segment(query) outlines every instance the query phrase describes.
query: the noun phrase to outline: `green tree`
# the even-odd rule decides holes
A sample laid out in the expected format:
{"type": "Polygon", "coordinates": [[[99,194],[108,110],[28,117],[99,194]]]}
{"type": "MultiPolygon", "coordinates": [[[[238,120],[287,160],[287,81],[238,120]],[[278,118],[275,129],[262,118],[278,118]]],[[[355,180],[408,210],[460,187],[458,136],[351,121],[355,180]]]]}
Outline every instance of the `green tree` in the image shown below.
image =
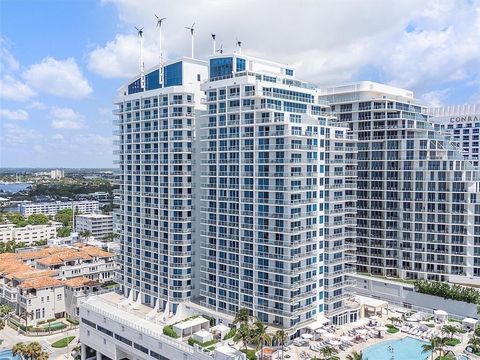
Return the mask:
{"type": "Polygon", "coordinates": [[[70,236],[70,234],[72,230],[70,227],[61,227],[57,229],[57,236],[60,237],[66,237],[70,236]]]}
{"type": "Polygon", "coordinates": [[[13,346],[11,350],[13,356],[20,356],[21,359],[25,359],[26,349],[26,345],[22,342],[18,342],[13,346]]]}
{"type": "Polygon", "coordinates": [[[331,346],[324,346],[320,351],[325,360],[327,360],[333,357],[333,355],[337,354],[338,352],[339,351],[335,348],[331,346]]]}
{"type": "Polygon", "coordinates": [[[246,353],[249,342],[252,340],[252,332],[248,324],[242,323],[238,329],[234,337],[234,341],[239,342],[237,341],[241,341],[243,345],[245,351],[246,353]]]}
{"type": "Polygon", "coordinates": [[[281,346],[281,359],[283,360],[284,358],[284,347],[286,343],[288,340],[288,335],[285,330],[281,329],[279,330],[277,330],[275,334],[273,339],[281,346]]]}
{"type": "Polygon", "coordinates": [[[271,336],[267,333],[267,329],[268,327],[261,321],[257,319],[254,324],[253,330],[254,336],[254,340],[257,345],[256,349],[261,351],[261,359],[263,359],[263,351],[265,344],[270,345],[272,344],[272,340],[271,336]]]}
{"type": "Polygon", "coordinates": [[[480,348],[480,338],[474,335],[472,335],[472,336],[469,340],[469,344],[473,347],[475,351],[473,352],[478,352],[480,348]]]}
{"type": "MultiPolygon", "coordinates": [[[[71,209],[62,209],[57,212],[55,216],[55,220],[62,223],[63,227],[68,227],[72,226],[72,220],[73,210],[71,209]]],[[[78,211],[76,211],[75,214],[78,214],[78,211]]]]}
{"type": "Polygon", "coordinates": [[[240,308],[235,317],[233,323],[236,324],[247,324],[250,318],[249,310],[246,308],[240,308]]]}
{"type": "Polygon", "coordinates": [[[80,237],[84,238],[82,239],[87,239],[91,237],[92,235],[92,233],[88,230],[84,230],[79,233],[80,237]]]}
{"type": "Polygon", "coordinates": [[[455,326],[451,325],[444,325],[441,330],[442,332],[443,333],[449,335],[449,339],[453,339],[454,334],[458,332],[458,330],[455,326]]]}
{"type": "Polygon", "coordinates": [[[365,358],[364,359],[362,352],[359,352],[353,351],[351,354],[347,355],[346,360],[369,360],[365,358]]]}
{"type": "Polygon", "coordinates": [[[388,320],[395,326],[396,324],[401,322],[401,319],[398,317],[389,317],[388,320]]]}
{"type": "Polygon", "coordinates": [[[28,224],[33,225],[42,225],[49,224],[50,220],[49,217],[44,214],[38,213],[40,214],[33,214],[28,217],[27,222],[28,224]]]}

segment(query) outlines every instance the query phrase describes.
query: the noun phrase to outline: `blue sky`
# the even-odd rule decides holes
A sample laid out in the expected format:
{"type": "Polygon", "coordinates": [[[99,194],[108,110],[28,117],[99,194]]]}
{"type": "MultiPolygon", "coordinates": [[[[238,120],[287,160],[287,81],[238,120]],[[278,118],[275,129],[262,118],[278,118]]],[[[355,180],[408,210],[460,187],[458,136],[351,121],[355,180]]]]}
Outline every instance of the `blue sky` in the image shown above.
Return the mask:
{"type": "Polygon", "coordinates": [[[209,34],[215,31],[219,43],[229,52],[238,38],[243,41],[245,53],[295,65],[299,78],[321,85],[359,80],[379,81],[414,90],[417,97],[435,106],[480,102],[480,0],[404,0],[400,1],[356,0],[323,1],[307,0],[296,1],[278,0],[253,1],[207,0],[186,1],[160,0],[46,1],[2,0],[0,8],[0,167],[112,167],[112,100],[118,87],[137,71],[138,63],[137,41],[133,26],[145,26],[145,61],[147,67],[155,65],[158,58],[157,35],[153,13],[168,17],[164,29],[164,52],[168,58],[189,54],[189,38],[183,27],[196,21],[196,57],[206,57],[211,49],[209,34]]]}

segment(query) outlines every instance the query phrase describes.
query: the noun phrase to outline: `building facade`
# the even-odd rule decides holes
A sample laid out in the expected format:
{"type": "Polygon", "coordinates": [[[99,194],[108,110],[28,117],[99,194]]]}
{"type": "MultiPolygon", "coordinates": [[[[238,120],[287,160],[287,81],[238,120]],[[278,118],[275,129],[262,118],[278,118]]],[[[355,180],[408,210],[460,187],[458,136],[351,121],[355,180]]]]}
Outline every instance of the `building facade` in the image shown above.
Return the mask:
{"type": "Polygon", "coordinates": [[[352,250],[355,195],[354,183],[355,161],[354,141],[340,125],[332,126],[328,105],[319,101],[317,91],[313,86],[296,79],[293,68],[284,65],[235,54],[231,56],[220,55],[210,59],[209,80],[201,86],[206,94],[207,111],[200,120],[202,150],[201,169],[202,204],[201,209],[201,304],[214,310],[234,315],[241,308],[248,308],[254,316],[267,323],[294,330],[306,323],[331,315],[333,323],[346,323],[357,316],[354,309],[350,311],[346,305],[349,295],[345,274],[353,270],[353,256],[347,255],[346,250],[352,250]]]}
{"type": "Polygon", "coordinates": [[[480,104],[473,104],[471,105],[442,107],[429,109],[430,119],[436,130],[445,134],[452,142],[454,146],[458,147],[466,159],[470,160],[475,167],[479,167],[480,131],[480,104]]]}
{"type": "Polygon", "coordinates": [[[78,317],[79,312],[78,308],[83,299],[91,293],[98,291],[102,284],[113,279],[115,267],[114,255],[92,246],[78,245],[77,246],[49,247],[37,250],[26,250],[21,252],[0,254],[0,303],[8,303],[13,307],[16,321],[24,321],[28,315],[27,324],[34,325],[47,319],[62,317],[66,315],[78,317]]]}
{"type": "Polygon", "coordinates": [[[413,279],[422,278],[443,281],[476,283],[480,274],[480,231],[478,219],[479,209],[479,174],[469,161],[464,160],[457,148],[452,147],[446,137],[436,131],[430,123],[426,108],[418,102],[410,91],[370,82],[361,82],[322,89],[322,98],[330,102],[333,111],[337,112],[339,121],[349,123],[358,140],[357,238],[356,243],[357,271],[378,275],[413,279]]]}
{"type": "Polygon", "coordinates": [[[90,236],[97,240],[101,240],[107,237],[113,233],[113,219],[112,215],[96,214],[87,214],[83,215],[75,215],[75,229],[77,233],[88,232],[91,234],[90,236]]]}
{"type": "Polygon", "coordinates": [[[22,242],[28,245],[33,244],[37,242],[57,238],[57,229],[62,225],[59,223],[53,222],[48,225],[27,225],[23,227],[17,227],[13,224],[4,224],[0,225],[0,242],[5,242],[15,240],[18,244],[18,242],[22,242]]]}
{"type": "Polygon", "coordinates": [[[136,77],[120,89],[114,112],[117,116],[118,136],[119,187],[117,201],[120,207],[118,213],[121,249],[119,259],[121,267],[118,273],[118,281],[122,285],[127,296],[133,291],[141,296],[142,302],[175,312],[178,305],[190,299],[194,290],[194,278],[199,276],[192,271],[194,242],[193,233],[193,158],[195,138],[195,124],[196,114],[206,107],[201,103],[200,83],[207,78],[207,67],[205,62],[187,58],[181,58],[164,65],[164,86],[160,88],[158,67],[147,72],[145,76],[145,89],[141,89],[141,76],[136,77]]]}
{"type": "Polygon", "coordinates": [[[85,201],[54,202],[34,203],[26,202],[18,205],[20,213],[24,216],[28,216],[32,214],[41,213],[47,215],[55,215],[59,210],[70,209],[75,208],[75,211],[87,214],[97,212],[99,209],[99,201],[89,201],[85,200],[85,201]]]}

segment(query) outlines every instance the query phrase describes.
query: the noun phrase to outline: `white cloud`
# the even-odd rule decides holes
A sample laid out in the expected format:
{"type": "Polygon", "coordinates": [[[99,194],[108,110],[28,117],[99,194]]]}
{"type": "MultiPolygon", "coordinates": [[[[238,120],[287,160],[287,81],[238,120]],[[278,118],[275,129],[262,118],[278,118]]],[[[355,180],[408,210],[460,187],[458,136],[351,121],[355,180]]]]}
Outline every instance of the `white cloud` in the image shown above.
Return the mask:
{"type": "Polygon", "coordinates": [[[0,71],[2,72],[13,71],[17,71],[20,67],[20,65],[18,61],[4,45],[5,41],[3,38],[0,38],[0,71]]]}
{"type": "Polygon", "coordinates": [[[48,108],[48,106],[42,102],[38,101],[34,101],[26,106],[28,107],[26,108],[33,109],[44,110],[48,108]]]}
{"type": "Polygon", "coordinates": [[[42,135],[37,130],[21,127],[13,123],[4,123],[3,127],[4,129],[2,137],[2,144],[9,146],[15,147],[27,145],[31,145],[33,143],[42,139],[42,135]]]}
{"type": "Polygon", "coordinates": [[[0,118],[8,120],[26,120],[30,117],[29,116],[28,112],[22,109],[17,110],[1,109],[0,110],[0,118]]]}
{"type": "Polygon", "coordinates": [[[34,91],[27,85],[17,80],[11,75],[5,75],[0,81],[0,96],[5,99],[17,101],[25,101],[32,97],[36,95],[35,91],[34,91]]]}
{"type": "MultiPolygon", "coordinates": [[[[223,43],[225,52],[233,51],[236,37],[243,40],[243,53],[296,65],[298,77],[322,85],[359,79],[370,75],[363,69],[371,67],[382,80],[399,86],[412,88],[422,93],[443,86],[446,81],[457,81],[472,77],[480,78],[480,2],[465,0],[408,0],[404,1],[346,0],[341,2],[304,0],[300,3],[286,0],[266,0],[262,1],[246,0],[232,13],[232,3],[228,1],[200,0],[193,2],[181,2],[173,0],[163,0],[161,14],[167,18],[163,28],[164,53],[170,58],[182,55],[189,55],[190,48],[189,33],[182,27],[196,21],[195,39],[196,57],[203,58],[211,54],[210,32],[217,33],[217,46],[223,43]]],[[[145,45],[148,52],[157,53],[158,33],[153,15],[145,8],[158,9],[158,0],[103,0],[117,6],[123,24],[131,30],[128,45],[119,40],[127,35],[117,35],[115,39],[104,46],[96,49],[90,55],[90,68],[103,72],[105,76],[131,76],[138,72],[138,46],[132,26],[144,26],[145,45]],[[93,67],[92,59],[96,60],[93,67]]],[[[146,67],[156,65],[158,57],[145,56],[146,67]]]]}
{"type": "Polygon", "coordinates": [[[51,124],[53,128],[58,129],[80,129],[84,127],[84,117],[80,114],[69,108],[52,107],[50,111],[50,116],[52,120],[51,124]]]}
{"type": "Polygon", "coordinates": [[[439,90],[435,90],[428,92],[424,94],[420,97],[426,104],[432,107],[440,107],[445,105],[445,101],[449,95],[451,91],[448,87],[447,89],[439,90]]]}
{"type": "MultiPolygon", "coordinates": [[[[89,68],[101,76],[107,78],[116,78],[114,77],[126,78],[134,76],[139,70],[139,41],[136,35],[117,35],[114,40],[109,42],[103,47],[98,47],[89,54],[88,64],[89,68]]],[[[154,48],[145,43],[144,50],[144,64],[153,64],[156,56],[154,48]]]]}
{"type": "Polygon", "coordinates": [[[92,92],[92,88],[81,72],[77,64],[73,58],[69,58],[65,60],[58,60],[51,57],[47,57],[40,63],[30,66],[22,75],[28,85],[40,92],[62,97],[74,99],[78,99],[86,97],[92,92]]]}

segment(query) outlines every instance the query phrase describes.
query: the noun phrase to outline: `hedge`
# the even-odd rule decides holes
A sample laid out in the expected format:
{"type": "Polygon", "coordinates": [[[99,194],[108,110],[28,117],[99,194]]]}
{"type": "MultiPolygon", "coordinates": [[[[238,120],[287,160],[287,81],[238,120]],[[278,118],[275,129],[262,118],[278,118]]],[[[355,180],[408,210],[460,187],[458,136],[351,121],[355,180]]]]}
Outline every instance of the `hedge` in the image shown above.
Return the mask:
{"type": "Polygon", "coordinates": [[[170,337],[175,338],[179,338],[179,337],[175,331],[174,332],[173,327],[172,325],[168,325],[163,328],[163,334],[170,337]]]}

